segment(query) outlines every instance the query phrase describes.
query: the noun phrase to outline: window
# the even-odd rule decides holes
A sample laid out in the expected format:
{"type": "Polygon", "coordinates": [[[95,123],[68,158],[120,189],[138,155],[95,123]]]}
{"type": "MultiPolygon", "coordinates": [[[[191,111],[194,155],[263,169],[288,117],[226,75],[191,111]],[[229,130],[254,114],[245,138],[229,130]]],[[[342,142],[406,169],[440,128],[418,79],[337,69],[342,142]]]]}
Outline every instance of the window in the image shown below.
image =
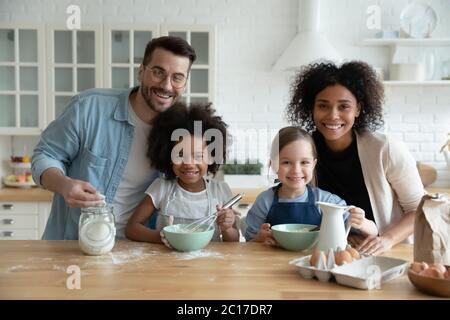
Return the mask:
{"type": "Polygon", "coordinates": [[[59,27],[52,28],[49,32],[49,37],[48,56],[50,60],[48,63],[48,70],[49,80],[47,84],[49,93],[48,98],[48,122],[58,117],[64,110],[72,96],[87,89],[98,87],[102,86],[101,71],[101,37],[99,28],[89,27],[83,26],[82,30],[68,30],[64,27],[58,28],[59,27]]]}
{"type": "Polygon", "coordinates": [[[192,66],[190,76],[183,99],[188,103],[193,102],[214,102],[215,98],[215,94],[214,90],[215,80],[215,28],[210,26],[169,26],[162,26],[162,35],[178,36],[184,39],[193,46],[197,55],[197,59],[192,66]]]}
{"type": "Polygon", "coordinates": [[[105,64],[106,64],[105,71],[106,87],[125,89],[139,85],[138,77],[138,68],[142,61],[146,46],[149,41],[158,34],[157,27],[153,25],[147,26],[135,27],[131,30],[129,26],[117,26],[115,25],[106,27],[105,38],[105,47],[108,51],[105,56],[106,59],[105,64]]]}
{"type": "Polygon", "coordinates": [[[10,27],[6,25],[0,25],[0,115],[0,133],[13,134],[38,134],[44,125],[44,96],[42,92],[44,75],[43,77],[43,46],[38,47],[38,43],[43,42],[43,30],[39,28],[26,26],[14,27],[10,27]]]}

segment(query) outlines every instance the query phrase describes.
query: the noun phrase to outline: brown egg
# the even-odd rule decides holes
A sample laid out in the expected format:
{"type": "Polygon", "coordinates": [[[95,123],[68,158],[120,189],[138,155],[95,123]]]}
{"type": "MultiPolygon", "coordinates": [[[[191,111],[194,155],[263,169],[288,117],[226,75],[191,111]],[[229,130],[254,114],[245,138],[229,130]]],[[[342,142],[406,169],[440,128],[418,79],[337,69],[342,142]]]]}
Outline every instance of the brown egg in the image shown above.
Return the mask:
{"type": "Polygon", "coordinates": [[[450,280],[450,269],[449,269],[445,272],[444,277],[444,278],[450,280]]]}
{"type": "Polygon", "coordinates": [[[430,267],[434,267],[439,270],[442,274],[445,274],[446,270],[447,271],[445,266],[443,264],[437,263],[433,263],[435,264],[431,264],[430,267]]]}
{"type": "Polygon", "coordinates": [[[356,260],[359,259],[360,259],[360,255],[358,251],[355,249],[351,247],[349,247],[345,250],[347,251],[351,254],[352,258],[356,260]]]}
{"type": "Polygon", "coordinates": [[[419,273],[424,270],[421,262],[414,262],[410,264],[410,268],[413,272],[418,273],[419,273]]]}
{"type": "Polygon", "coordinates": [[[423,270],[425,270],[429,268],[429,265],[425,262],[421,262],[422,271],[423,270]]]}
{"type": "Polygon", "coordinates": [[[311,255],[310,260],[310,262],[309,260],[311,266],[315,266],[319,258],[320,254],[320,250],[318,248],[314,248],[311,255]]]}
{"type": "Polygon", "coordinates": [[[434,267],[430,267],[430,268],[423,270],[420,274],[420,275],[443,279],[444,277],[443,273],[442,273],[437,269],[434,267]]]}
{"type": "Polygon", "coordinates": [[[345,263],[349,263],[353,261],[352,255],[347,251],[346,250],[342,250],[335,253],[335,261],[338,266],[342,265],[345,263]]]}

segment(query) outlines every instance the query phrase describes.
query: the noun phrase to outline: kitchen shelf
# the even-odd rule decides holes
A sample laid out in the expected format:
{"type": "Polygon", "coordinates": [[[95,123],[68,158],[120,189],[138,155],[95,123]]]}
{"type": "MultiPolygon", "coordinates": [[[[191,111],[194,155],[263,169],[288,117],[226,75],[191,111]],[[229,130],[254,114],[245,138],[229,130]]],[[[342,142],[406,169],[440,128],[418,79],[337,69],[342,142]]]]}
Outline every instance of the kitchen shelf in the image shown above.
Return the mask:
{"type": "Polygon", "coordinates": [[[392,81],[383,81],[383,84],[387,86],[450,86],[450,80],[446,80],[426,81],[396,81],[390,80],[392,81]]]}
{"type": "Polygon", "coordinates": [[[416,39],[408,38],[386,39],[382,39],[374,38],[376,39],[370,38],[372,39],[365,39],[362,41],[362,45],[367,46],[450,46],[450,38],[434,38],[416,39]]]}

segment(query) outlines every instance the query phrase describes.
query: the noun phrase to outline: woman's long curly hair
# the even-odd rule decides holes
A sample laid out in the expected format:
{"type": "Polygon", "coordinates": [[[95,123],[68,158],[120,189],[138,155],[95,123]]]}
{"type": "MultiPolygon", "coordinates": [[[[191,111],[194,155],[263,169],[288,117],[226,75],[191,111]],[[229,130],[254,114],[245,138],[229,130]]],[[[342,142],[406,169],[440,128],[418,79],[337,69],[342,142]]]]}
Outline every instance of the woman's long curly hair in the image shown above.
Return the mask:
{"type": "MultiPolygon", "coordinates": [[[[194,131],[194,121],[201,121],[202,137],[208,129],[218,129],[222,135],[223,147],[222,146],[223,153],[222,158],[225,163],[226,156],[227,137],[227,129],[228,125],[223,121],[221,117],[216,115],[211,103],[207,104],[193,103],[188,106],[185,103],[179,102],[170,107],[167,111],[161,113],[154,119],[153,124],[148,137],[148,145],[147,156],[150,160],[152,167],[164,173],[167,179],[172,179],[176,177],[173,168],[173,163],[171,157],[172,150],[178,141],[172,141],[172,133],[177,129],[185,129],[192,135],[197,134],[194,131]]],[[[207,171],[214,175],[220,167],[220,163],[214,162],[208,165],[207,171]]],[[[216,140],[206,141],[207,145],[214,142],[216,140]]],[[[212,150],[212,156],[215,157],[216,150],[212,150]]]]}
{"type": "Polygon", "coordinates": [[[326,62],[313,63],[303,68],[296,76],[291,88],[291,100],[286,109],[286,118],[292,124],[301,126],[310,132],[314,131],[316,127],[313,120],[313,110],[317,94],[327,87],[339,84],[347,88],[355,97],[361,108],[360,114],[355,120],[353,127],[358,132],[366,129],[374,131],[382,127],[384,123],[383,119],[382,108],[384,101],[384,89],[382,84],[379,80],[376,73],[369,64],[361,61],[353,61],[345,63],[338,67],[334,63],[325,61],[326,62]]]}

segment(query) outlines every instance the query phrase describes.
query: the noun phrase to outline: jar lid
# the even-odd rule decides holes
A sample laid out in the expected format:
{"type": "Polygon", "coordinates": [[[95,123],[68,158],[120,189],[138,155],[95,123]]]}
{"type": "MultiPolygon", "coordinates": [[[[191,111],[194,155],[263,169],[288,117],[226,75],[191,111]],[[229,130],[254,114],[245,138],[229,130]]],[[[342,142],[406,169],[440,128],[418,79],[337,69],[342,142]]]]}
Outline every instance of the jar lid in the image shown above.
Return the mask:
{"type": "Polygon", "coordinates": [[[113,208],[111,205],[105,204],[105,205],[93,207],[81,208],[81,213],[89,213],[96,214],[113,213],[113,208]]]}

